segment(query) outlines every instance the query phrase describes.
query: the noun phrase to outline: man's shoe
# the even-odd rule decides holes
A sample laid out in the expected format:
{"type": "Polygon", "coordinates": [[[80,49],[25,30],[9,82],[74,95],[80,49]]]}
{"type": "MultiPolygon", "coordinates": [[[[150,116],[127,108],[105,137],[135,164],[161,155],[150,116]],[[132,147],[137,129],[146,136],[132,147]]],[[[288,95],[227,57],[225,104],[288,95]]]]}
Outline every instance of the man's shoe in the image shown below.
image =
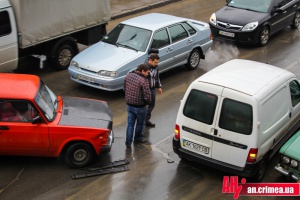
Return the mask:
{"type": "Polygon", "coordinates": [[[146,124],[147,127],[155,127],[155,124],[149,121],[147,121],[146,124]]]}
{"type": "Polygon", "coordinates": [[[131,147],[131,145],[128,145],[125,143],[127,149],[130,149],[131,147]]]}
{"type": "Polygon", "coordinates": [[[134,143],[141,144],[146,143],[148,140],[144,138],[143,138],[139,140],[134,140],[134,143]]]}

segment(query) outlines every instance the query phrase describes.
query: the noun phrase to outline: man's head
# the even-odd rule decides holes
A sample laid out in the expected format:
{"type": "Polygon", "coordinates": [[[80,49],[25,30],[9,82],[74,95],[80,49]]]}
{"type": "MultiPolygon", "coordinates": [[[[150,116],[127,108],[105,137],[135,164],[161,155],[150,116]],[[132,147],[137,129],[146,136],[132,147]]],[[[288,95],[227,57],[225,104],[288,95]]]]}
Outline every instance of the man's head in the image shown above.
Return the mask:
{"type": "Polygon", "coordinates": [[[153,54],[155,53],[151,54],[148,60],[148,62],[152,67],[156,67],[158,64],[160,58],[158,54],[153,54]]]}
{"type": "Polygon", "coordinates": [[[137,71],[141,72],[145,77],[147,77],[149,73],[150,69],[148,65],[144,64],[140,64],[137,68],[137,71]]]}

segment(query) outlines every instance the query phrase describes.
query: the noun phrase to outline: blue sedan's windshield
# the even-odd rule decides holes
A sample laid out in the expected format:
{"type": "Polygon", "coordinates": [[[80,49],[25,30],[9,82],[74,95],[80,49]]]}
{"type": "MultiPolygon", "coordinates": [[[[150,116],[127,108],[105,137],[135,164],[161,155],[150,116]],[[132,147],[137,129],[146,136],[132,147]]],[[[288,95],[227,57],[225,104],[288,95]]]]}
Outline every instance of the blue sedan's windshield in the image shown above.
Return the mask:
{"type": "Polygon", "coordinates": [[[123,24],[119,24],[111,31],[105,36],[103,38],[101,41],[115,45],[119,47],[120,46],[126,48],[127,48],[138,51],[142,51],[142,52],[146,51],[151,35],[151,31],[149,30],[144,29],[136,27],[125,25],[123,24]]]}
{"type": "Polygon", "coordinates": [[[271,5],[272,0],[231,0],[228,4],[228,6],[244,9],[250,10],[258,12],[268,12],[269,9],[271,5]]]}

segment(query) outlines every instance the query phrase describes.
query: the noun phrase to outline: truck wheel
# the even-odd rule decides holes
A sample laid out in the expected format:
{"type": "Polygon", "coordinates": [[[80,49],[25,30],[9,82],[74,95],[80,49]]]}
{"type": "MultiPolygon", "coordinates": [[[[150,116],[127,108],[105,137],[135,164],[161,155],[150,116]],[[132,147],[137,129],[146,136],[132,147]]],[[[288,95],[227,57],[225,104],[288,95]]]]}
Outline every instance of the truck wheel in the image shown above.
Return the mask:
{"type": "Polygon", "coordinates": [[[194,49],[190,54],[188,59],[188,63],[185,65],[188,70],[192,70],[196,69],[200,62],[200,51],[198,49],[194,49]]]}
{"type": "Polygon", "coordinates": [[[258,37],[258,45],[260,46],[264,46],[268,43],[270,35],[269,30],[269,28],[265,26],[261,31],[258,37]]]}
{"type": "Polygon", "coordinates": [[[88,165],[92,162],[93,159],[95,154],[93,149],[89,144],[85,143],[74,143],[67,148],[65,154],[65,161],[68,166],[72,168],[80,168],[84,167],[88,165]]]}
{"type": "Polygon", "coordinates": [[[299,27],[300,23],[300,11],[296,11],[296,13],[292,23],[290,26],[291,28],[295,29],[299,27]]]}
{"type": "Polygon", "coordinates": [[[258,169],[256,175],[253,177],[255,181],[260,182],[261,182],[266,172],[267,168],[267,166],[268,162],[266,157],[264,158],[263,158],[258,167],[258,169]]]}
{"type": "Polygon", "coordinates": [[[59,46],[55,52],[54,58],[53,56],[52,59],[52,64],[56,69],[61,70],[67,69],[72,59],[78,52],[77,45],[74,45],[77,47],[73,47],[75,46],[68,43],[63,43],[63,44],[59,46]]]}

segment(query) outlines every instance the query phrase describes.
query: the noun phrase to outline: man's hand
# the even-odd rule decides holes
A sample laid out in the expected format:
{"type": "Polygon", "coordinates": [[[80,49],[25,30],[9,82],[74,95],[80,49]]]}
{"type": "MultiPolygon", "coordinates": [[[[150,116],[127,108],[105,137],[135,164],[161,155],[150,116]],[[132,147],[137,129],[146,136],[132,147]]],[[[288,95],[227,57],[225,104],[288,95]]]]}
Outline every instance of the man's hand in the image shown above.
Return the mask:
{"type": "Polygon", "coordinates": [[[158,94],[162,94],[162,88],[158,88],[158,94]]]}

